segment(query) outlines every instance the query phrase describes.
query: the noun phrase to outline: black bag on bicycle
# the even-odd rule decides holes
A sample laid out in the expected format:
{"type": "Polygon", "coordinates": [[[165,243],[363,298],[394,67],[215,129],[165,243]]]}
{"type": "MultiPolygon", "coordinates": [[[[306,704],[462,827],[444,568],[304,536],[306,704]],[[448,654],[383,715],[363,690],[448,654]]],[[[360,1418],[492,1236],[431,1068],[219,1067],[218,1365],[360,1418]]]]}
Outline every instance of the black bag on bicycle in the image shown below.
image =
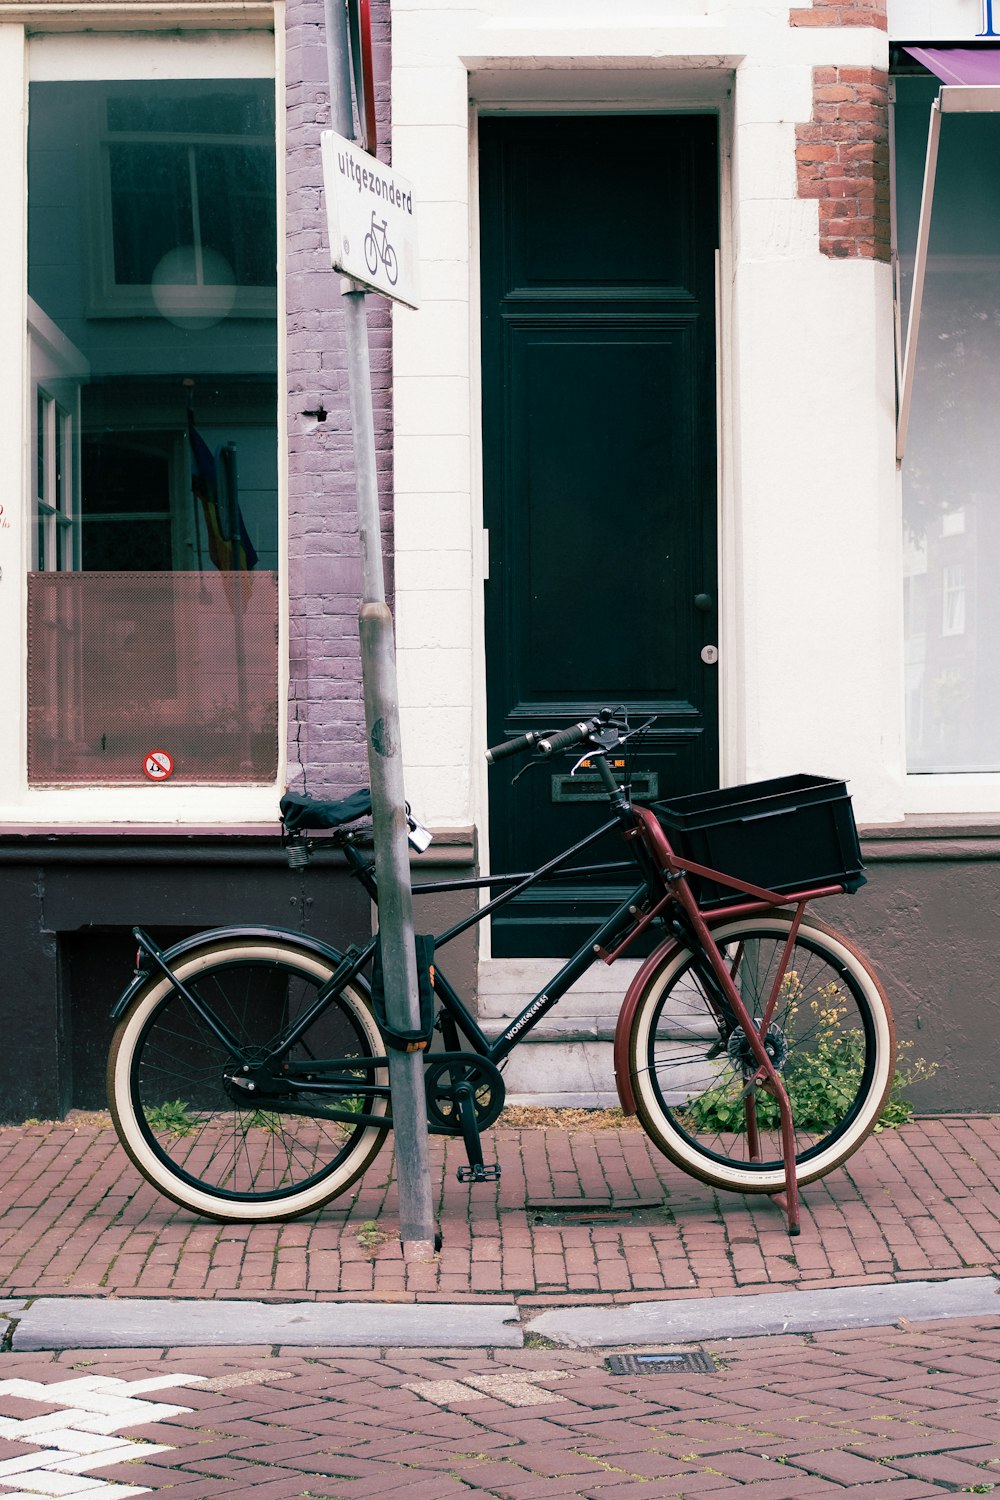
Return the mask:
{"type": "Polygon", "coordinates": [[[385,996],[381,941],[379,937],[374,956],[371,983],[371,996],[374,1015],[381,1034],[387,1045],[399,1051],[408,1052],[425,1050],[430,1043],[434,1024],[434,993],[433,982],[434,936],[417,933],[414,937],[417,967],[420,1025],[416,1030],[395,1030],[388,1024],[385,996]]]}

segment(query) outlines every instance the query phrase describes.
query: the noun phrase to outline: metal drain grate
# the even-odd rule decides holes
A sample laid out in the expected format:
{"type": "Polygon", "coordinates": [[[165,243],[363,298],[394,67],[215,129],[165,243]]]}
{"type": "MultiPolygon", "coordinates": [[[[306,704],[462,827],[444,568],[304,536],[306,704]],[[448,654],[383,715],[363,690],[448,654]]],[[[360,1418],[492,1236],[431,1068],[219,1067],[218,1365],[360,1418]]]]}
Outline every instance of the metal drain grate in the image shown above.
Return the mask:
{"type": "Polygon", "coordinates": [[[605,1358],[605,1366],[609,1373],[619,1375],[686,1373],[716,1373],[717,1367],[710,1355],[701,1351],[679,1352],[631,1353],[613,1355],[605,1358]]]}
{"type": "Polygon", "coordinates": [[[663,1197],[616,1199],[610,1196],[592,1196],[585,1198],[577,1196],[569,1198],[528,1198],[525,1203],[532,1222],[558,1228],[579,1227],[610,1222],[633,1226],[663,1223],[663,1197]]]}

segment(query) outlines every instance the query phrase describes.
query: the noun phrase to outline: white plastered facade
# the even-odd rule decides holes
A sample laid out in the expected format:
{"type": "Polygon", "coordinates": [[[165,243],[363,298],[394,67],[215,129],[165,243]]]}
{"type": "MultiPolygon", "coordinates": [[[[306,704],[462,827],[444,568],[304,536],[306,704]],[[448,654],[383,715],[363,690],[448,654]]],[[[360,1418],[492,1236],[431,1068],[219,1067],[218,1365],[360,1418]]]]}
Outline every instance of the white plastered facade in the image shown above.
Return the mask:
{"type": "Polygon", "coordinates": [[[795,126],[812,118],[814,66],[888,67],[887,35],[870,27],[790,27],[787,5],[633,0],[611,9],[600,0],[560,3],[393,0],[393,163],[414,182],[419,199],[423,300],[419,313],[398,309],[394,317],[396,562],[399,666],[408,795],[431,825],[476,825],[486,852],[485,705],[476,132],[481,111],[719,110],[722,214],[719,289],[719,461],[721,770],[726,783],[808,769],[849,779],[859,822],[892,822],[907,811],[903,747],[900,523],[893,446],[895,407],[892,301],[889,266],[869,259],[832,259],[820,253],[817,204],[796,194],[795,126]]]}

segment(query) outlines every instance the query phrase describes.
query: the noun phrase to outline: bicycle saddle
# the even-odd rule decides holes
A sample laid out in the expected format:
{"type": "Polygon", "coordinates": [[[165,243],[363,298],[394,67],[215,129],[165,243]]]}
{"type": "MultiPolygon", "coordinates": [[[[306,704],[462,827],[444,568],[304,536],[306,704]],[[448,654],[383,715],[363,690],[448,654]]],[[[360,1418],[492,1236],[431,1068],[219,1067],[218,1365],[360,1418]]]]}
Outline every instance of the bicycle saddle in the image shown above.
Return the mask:
{"type": "Polygon", "coordinates": [[[287,793],[280,800],[280,811],[287,832],[294,833],[318,829],[336,828],[370,814],[372,809],[371,796],[368,788],[361,788],[343,799],[327,801],[312,798],[303,794],[287,793]]]}

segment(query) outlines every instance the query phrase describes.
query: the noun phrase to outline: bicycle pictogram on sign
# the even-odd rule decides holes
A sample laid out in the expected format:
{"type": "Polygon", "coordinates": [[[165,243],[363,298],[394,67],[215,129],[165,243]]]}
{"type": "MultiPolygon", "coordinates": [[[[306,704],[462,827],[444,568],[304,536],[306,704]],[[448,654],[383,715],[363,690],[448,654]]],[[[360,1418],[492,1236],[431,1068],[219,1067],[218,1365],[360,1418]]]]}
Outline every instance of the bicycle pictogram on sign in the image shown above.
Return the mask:
{"type": "Polygon", "coordinates": [[[174,768],[173,759],[168,752],[161,750],[153,750],[146,755],[143,768],[146,776],[152,781],[164,781],[170,777],[174,768]]]}
{"type": "Polygon", "coordinates": [[[384,219],[379,223],[373,208],[370,229],[364,240],[364,250],[366,263],[371,274],[375,275],[381,262],[384,266],[390,284],[395,285],[398,273],[398,264],[395,250],[388,240],[387,235],[388,220],[384,219]]]}

